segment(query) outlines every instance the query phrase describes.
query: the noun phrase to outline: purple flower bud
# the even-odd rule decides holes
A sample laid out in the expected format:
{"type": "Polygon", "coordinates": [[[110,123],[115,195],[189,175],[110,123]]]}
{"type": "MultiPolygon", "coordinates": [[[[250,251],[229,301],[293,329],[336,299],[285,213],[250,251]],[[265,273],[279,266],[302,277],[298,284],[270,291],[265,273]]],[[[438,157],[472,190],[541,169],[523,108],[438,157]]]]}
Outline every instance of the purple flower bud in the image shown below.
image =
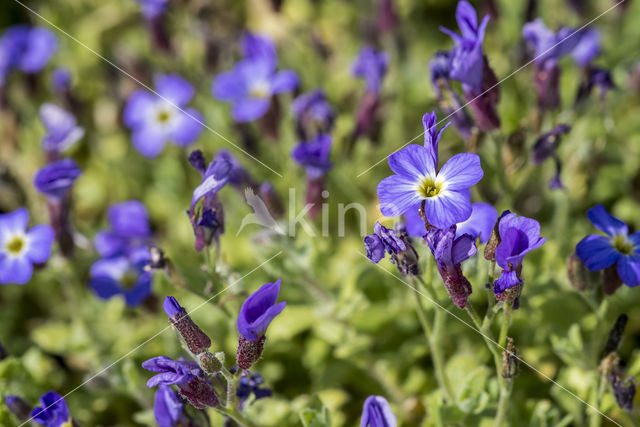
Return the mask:
{"type": "Polygon", "coordinates": [[[248,373],[243,372],[238,383],[236,390],[236,395],[239,399],[239,405],[240,409],[253,393],[254,397],[254,401],[263,398],[270,397],[272,394],[272,390],[266,387],[262,387],[264,380],[258,372],[248,373]]]}
{"type": "Polygon", "coordinates": [[[238,346],[236,354],[237,362],[239,368],[245,370],[250,369],[253,364],[258,361],[262,354],[266,337],[262,336],[257,340],[253,341],[247,339],[242,336],[239,337],[238,346]]]}
{"type": "Polygon", "coordinates": [[[622,339],[628,320],[628,316],[623,313],[618,316],[614,325],[609,333],[608,338],[601,356],[603,358],[614,352],[616,352],[620,346],[622,339]]]}
{"type": "Polygon", "coordinates": [[[163,306],[164,311],[171,320],[175,320],[182,315],[186,314],[186,310],[181,306],[173,296],[167,296],[164,301],[163,306]]]}
{"type": "Polygon", "coordinates": [[[281,280],[279,279],[275,282],[265,284],[250,296],[247,299],[243,304],[240,310],[237,321],[237,327],[240,334],[248,341],[258,341],[265,333],[272,320],[283,310],[286,305],[285,301],[276,304],[281,284],[281,280]]]}
{"type": "Polygon", "coordinates": [[[5,402],[6,406],[10,412],[14,414],[20,422],[24,422],[28,420],[31,416],[31,412],[32,408],[28,403],[19,396],[13,395],[7,395],[5,398],[5,402]]]}
{"type": "Polygon", "coordinates": [[[173,296],[167,296],[163,304],[163,307],[170,321],[179,334],[188,350],[194,355],[198,355],[208,350],[211,345],[211,339],[195,324],[186,311],[177,301],[173,296]]]}
{"type": "Polygon", "coordinates": [[[77,178],[81,175],[81,171],[73,160],[69,159],[64,159],[49,164],[38,170],[34,179],[34,185],[39,192],[49,197],[56,199],[60,199],[64,198],[77,178]]]}
{"type": "Polygon", "coordinates": [[[514,340],[510,337],[507,337],[507,342],[505,350],[503,353],[502,364],[502,370],[501,374],[503,378],[512,379],[518,375],[519,371],[519,362],[518,353],[516,348],[514,344],[514,340]]]}
{"type": "Polygon", "coordinates": [[[202,174],[205,174],[207,167],[205,159],[203,154],[201,150],[193,150],[190,154],[188,159],[191,165],[202,174]]]}
{"type": "Polygon", "coordinates": [[[361,418],[361,427],[396,427],[397,423],[396,418],[392,412],[389,404],[384,397],[372,395],[368,397],[365,401],[361,418]]]}
{"type": "Polygon", "coordinates": [[[364,79],[367,87],[367,91],[379,94],[381,90],[382,82],[388,68],[389,58],[387,52],[376,51],[372,46],[365,46],[360,51],[352,65],[352,74],[356,77],[364,79]]]}
{"type": "Polygon", "coordinates": [[[332,164],[329,159],[332,143],[332,139],[329,135],[323,134],[319,134],[314,140],[307,142],[300,142],[293,150],[291,154],[293,159],[299,164],[304,167],[309,177],[313,179],[323,176],[332,168],[332,164]]]}
{"type": "Polygon", "coordinates": [[[303,140],[311,140],[319,134],[330,134],[334,124],[335,114],[322,89],[315,89],[315,90],[302,94],[295,99],[292,104],[292,110],[296,120],[296,128],[299,138],[303,140]]]}
{"type": "Polygon", "coordinates": [[[635,383],[633,377],[627,377],[626,381],[622,380],[617,376],[611,374],[610,379],[613,388],[616,401],[619,407],[627,411],[631,412],[633,409],[633,403],[636,391],[635,383]]]}
{"type": "Polygon", "coordinates": [[[71,85],[71,73],[68,68],[64,67],[56,67],[53,72],[51,78],[51,82],[55,92],[63,93],[69,90],[71,85]]]}
{"type": "Polygon", "coordinates": [[[373,263],[377,263],[384,258],[386,250],[385,246],[382,241],[380,237],[375,234],[365,236],[364,241],[367,259],[368,257],[373,263]]]}
{"type": "Polygon", "coordinates": [[[577,37],[579,38],[578,42],[574,47],[571,53],[573,59],[577,65],[584,67],[589,65],[596,56],[600,53],[601,47],[601,32],[596,29],[583,29],[577,37]]]}
{"type": "Polygon", "coordinates": [[[50,391],[41,396],[40,401],[41,407],[34,408],[31,414],[33,420],[42,425],[48,427],[60,427],[64,425],[71,425],[71,419],[68,407],[63,397],[59,394],[53,391],[50,391]]]}
{"type": "Polygon", "coordinates": [[[532,149],[533,160],[534,164],[539,164],[555,154],[555,152],[561,140],[562,135],[566,134],[571,130],[571,126],[564,124],[559,124],[550,131],[543,134],[537,139],[532,149]]]}
{"type": "Polygon", "coordinates": [[[221,150],[214,156],[214,161],[227,161],[231,166],[229,174],[228,182],[239,191],[243,191],[247,188],[256,189],[258,185],[245,167],[240,162],[240,161],[227,150],[221,150]]]}

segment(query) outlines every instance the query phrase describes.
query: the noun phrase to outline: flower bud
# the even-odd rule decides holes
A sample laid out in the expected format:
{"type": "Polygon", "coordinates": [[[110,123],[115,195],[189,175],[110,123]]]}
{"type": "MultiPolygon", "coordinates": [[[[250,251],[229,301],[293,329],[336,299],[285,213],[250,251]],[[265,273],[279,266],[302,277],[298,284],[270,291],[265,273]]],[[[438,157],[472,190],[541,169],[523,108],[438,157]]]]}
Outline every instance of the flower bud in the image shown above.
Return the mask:
{"type": "Polygon", "coordinates": [[[240,369],[247,370],[259,359],[263,351],[266,336],[261,336],[257,341],[250,341],[241,336],[239,338],[237,353],[237,363],[240,369]]]}
{"type": "Polygon", "coordinates": [[[588,271],[586,267],[579,257],[574,253],[567,259],[567,273],[569,281],[573,288],[579,291],[584,291],[588,286],[588,271]]]}
{"type": "Polygon", "coordinates": [[[633,377],[628,377],[625,381],[621,381],[616,375],[611,375],[610,380],[613,388],[616,401],[619,407],[627,411],[631,412],[633,409],[633,401],[635,396],[636,390],[634,381],[633,377]]]}
{"type": "Polygon", "coordinates": [[[505,350],[503,354],[502,363],[502,377],[507,379],[511,379],[517,376],[519,372],[519,361],[516,347],[515,347],[513,339],[507,336],[507,342],[505,350]]]}
{"type": "Polygon", "coordinates": [[[25,401],[21,397],[14,395],[7,395],[5,398],[5,403],[10,412],[14,414],[19,421],[24,422],[29,420],[32,407],[25,401]]]}
{"type": "Polygon", "coordinates": [[[179,304],[173,296],[167,296],[164,302],[163,307],[172,324],[178,332],[188,350],[194,355],[198,355],[208,350],[211,345],[211,340],[193,321],[183,308],[179,304]]]}
{"type": "Polygon", "coordinates": [[[186,383],[179,385],[180,394],[193,406],[198,409],[204,409],[207,407],[216,407],[220,405],[219,401],[215,393],[209,384],[204,380],[198,377],[194,377],[186,383]]]}
{"type": "Polygon", "coordinates": [[[610,331],[602,355],[603,358],[614,352],[616,352],[620,345],[628,319],[627,315],[623,313],[619,315],[614,325],[610,331]]]}
{"type": "Polygon", "coordinates": [[[620,286],[622,285],[622,281],[618,275],[615,263],[613,266],[608,267],[604,270],[603,277],[603,290],[606,295],[613,295],[620,286]]]}
{"type": "Polygon", "coordinates": [[[215,355],[208,351],[207,351],[199,356],[199,364],[203,371],[207,373],[208,375],[212,375],[220,371],[222,367],[222,363],[215,355]]]}

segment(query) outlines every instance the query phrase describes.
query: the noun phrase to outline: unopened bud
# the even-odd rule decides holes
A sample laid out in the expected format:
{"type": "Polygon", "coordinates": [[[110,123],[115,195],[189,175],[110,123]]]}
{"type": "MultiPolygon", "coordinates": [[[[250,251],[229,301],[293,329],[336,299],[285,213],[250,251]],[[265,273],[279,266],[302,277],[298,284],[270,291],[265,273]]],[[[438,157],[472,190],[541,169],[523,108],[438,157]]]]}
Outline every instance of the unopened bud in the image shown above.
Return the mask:
{"type": "Polygon", "coordinates": [[[199,364],[205,373],[209,375],[214,374],[221,371],[222,365],[221,361],[215,355],[208,351],[207,351],[199,356],[199,364]]]}
{"type": "Polygon", "coordinates": [[[32,409],[30,405],[20,397],[15,395],[7,395],[5,398],[5,403],[10,412],[14,414],[19,421],[24,422],[29,420],[31,411],[32,409]]]}
{"type": "Polygon", "coordinates": [[[605,268],[603,275],[603,290],[606,295],[613,295],[616,291],[622,284],[622,281],[618,275],[616,265],[605,268]]]}
{"type": "Polygon", "coordinates": [[[484,254],[484,258],[489,261],[495,260],[495,252],[498,245],[500,244],[501,240],[499,232],[499,224],[502,218],[508,214],[510,214],[510,210],[504,210],[496,222],[489,239],[485,247],[484,254]]]}
{"type": "Polygon", "coordinates": [[[507,342],[505,350],[503,354],[502,363],[502,377],[504,378],[511,379],[517,376],[519,372],[519,361],[516,347],[515,347],[513,339],[507,336],[507,342]]]}
{"type": "Polygon", "coordinates": [[[204,380],[198,377],[194,377],[186,383],[179,385],[180,389],[180,394],[193,406],[198,409],[204,409],[207,407],[215,407],[219,406],[219,401],[215,393],[209,384],[204,380]]]}
{"type": "Polygon", "coordinates": [[[588,271],[586,267],[580,258],[574,253],[567,259],[567,272],[570,283],[574,289],[580,291],[584,291],[588,286],[588,271]]]}
{"type": "Polygon", "coordinates": [[[636,390],[635,383],[633,377],[629,377],[625,380],[620,380],[617,376],[611,375],[610,380],[613,388],[616,401],[620,408],[630,412],[633,410],[633,401],[635,396],[636,390]]]}
{"type": "Polygon", "coordinates": [[[240,335],[237,351],[237,364],[240,369],[247,370],[259,359],[263,351],[265,339],[267,337],[263,336],[255,341],[250,341],[241,336],[240,335]]]}
{"type": "Polygon", "coordinates": [[[614,325],[610,331],[605,347],[602,354],[602,357],[605,357],[611,353],[616,352],[620,345],[625,328],[628,320],[628,316],[623,313],[617,319],[614,325]]]}
{"type": "Polygon", "coordinates": [[[193,321],[183,308],[179,304],[174,297],[170,296],[165,298],[163,307],[172,324],[178,332],[188,350],[194,355],[198,355],[208,350],[211,345],[211,340],[193,321]]]}

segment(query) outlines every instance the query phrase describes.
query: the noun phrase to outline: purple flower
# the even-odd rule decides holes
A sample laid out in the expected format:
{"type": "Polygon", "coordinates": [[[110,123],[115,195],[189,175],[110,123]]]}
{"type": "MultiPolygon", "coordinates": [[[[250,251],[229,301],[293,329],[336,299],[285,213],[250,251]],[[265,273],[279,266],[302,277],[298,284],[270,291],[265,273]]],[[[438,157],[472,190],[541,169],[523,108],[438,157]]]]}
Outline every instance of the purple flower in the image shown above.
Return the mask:
{"type": "Polygon", "coordinates": [[[77,178],[81,175],[81,171],[73,160],[69,159],[63,159],[49,164],[38,170],[34,179],[34,185],[39,192],[49,197],[56,199],[61,199],[66,195],[77,178]]]}
{"type": "Polygon", "coordinates": [[[218,236],[224,232],[224,214],[221,202],[217,196],[217,192],[229,181],[230,174],[232,170],[232,166],[230,162],[223,158],[214,159],[203,173],[202,166],[204,163],[204,157],[196,151],[191,153],[190,158],[192,163],[203,175],[202,183],[194,190],[190,207],[188,213],[192,226],[196,240],[195,245],[196,250],[201,251],[205,246],[209,246],[215,238],[217,243],[218,236]]]}
{"type": "Polygon", "coordinates": [[[576,64],[583,67],[589,65],[596,56],[600,53],[601,47],[601,32],[597,29],[585,29],[580,33],[578,42],[574,47],[571,53],[572,57],[576,64]]]}
{"type": "Polygon", "coordinates": [[[532,149],[533,159],[534,164],[539,164],[546,160],[554,155],[562,135],[567,134],[571,129],[570,125],[563,124],[559,124],[550,131],[543,134],[537,139],[532,149]]]}
{"type": "Polygon", "coordinates": [[[461,34],[461,35],[440,26],[440,30],[449,35],[454,41],[455,45],[450,55],[450,77],[455,80],[459,81],[468,86],[472,90],[481,90],[483,78],[484,57],[482,49],[482,45],[489,18],[487,14],[478,25],[477,16],[476,12],[472,5],[464,0],[460,0],[456,9],[456,18],[461,34]]]}
{"type": "Polygon", "coordinates": [[[152,93],[145,90],[136,90],[129,98],[124,109],[123,117],[125,125],[132,130],[132,140],[135,148],[145,157],[152,158],[160,154],[166,143],[170,141],[176,145],[183,147],[190,145],[197,140],[203,129],[203,116],[195,109],[187,107],[196,92],[191,84],[176,74],[156,76],[155,81],[155,90],[158,95],[152,93]]]}
{"type": "Polygon", "coordinates": [[[458,154],[449,159],[442,168],[438,170],[438,144],[443,128],[437,133],[434,125],[435,113],[424,115],[423,122],[425,129],[425,146],[411,144],[389,156],[389,166],[396,175],[382,179],[377,188],[381,212],[386,216],[399,216],[411,209],[418,209],[424,202],[426,216],[430,224],[438,228],[443,229],[469,218],[471,211],[469,188],[477,183],[483,175],[479,157],[475,154],[469,153],[458,154]]]}
{"type": "Polygon", "coordinates": [[[364,79],[366,83],[367,91],[379,94],[381,89],[383,79],[388,69],[389,58],[387,52],[377,51],[372,47],[365,45],[360,51],[352,65],[352,74],[356,77],[364,79]]]}
{"type": "Polygon", "coordinates": [[[633,377],[629,377],[625,380],[621,380],[618,375],[610,375],[610,380],[618,406],[623,409],[630,412],[633,410],[633,403],[636,392],[635,383],[633,377]]]}
{"type": "Polygon", "coordinates": [[[173,320],[176,320],[183,315],[186,314],[186,311],[178,302],[173,296],[167,296],[163,303],[163,308],[168,317],[173,320]]]}
{"type": "Polygon", "coordinates": [[[308,140],[319,134],[329,134],[333,129],[335,114],[332,107],[327,100],[325,93],[322,89],[315,89],[315,90],[302,94],[295,99],[292,104],[292,110],[296,120],[296,127],[299,137],[304,140],[308,140]]]}
{"type": "Polygon", "coordinates": [[[140,5],[143,15],[148,19],[152,19],[157,17],[161,15],[165,11],[168,4],[168,0],[136,0],[140,5]]]}
{"type": "Polygon", "coordinates": [[[556,33],[546,27],[542,20],[539,18],[524,25],[522,34],[525,41],[532,45],[535,51],[534,56],[537,64],[543,64],[550,61],[555,62],[563,56],[572,52],[580,40],[580,35],[575,35],[575,30],[569,28],[563,27],[556,33]]]}
{"type": "Polygon", "coordinates": [[[305,168],[308,176],[312,179],[318,178],[323,176],[332,168],[332,164],[329,159],[330,152],[332,144],[332,140],[331,136],[324,134],[319,134],[314,140],[307,142],[300,142],[293,150],[291,154],[292,158],[299,164],[305,168]]]}
{"type": "Polygon", "coordinates": [[[211,345],[211,339],[195,324],[186,311],[173,296],[167,296],[164,301],[163,306],[165,312],[169,318],[170,322],[175,328],[182,339],[187,349],[194,355],[199,355],[207,351],[211,345]]]}
{"type": "Polygon", "coordinates": [[[601,100],[605,97],[608,91],[616,87],[610,71],[602,68],[590,66],[588,70],[588,77],[580,85],[576,97],[576,104],[588,98],[594,88],[598,88],[601,100]]]}
{"type": "Polygon", "coordinates": [[[43,149],[47,152],[60,153],[73,145],[84,136],[85,130],[77,124],[76,118],[70,113],[54,104],[46,103],[40,107],[39,113],[40,119],[45,127],[46,133],[42,140],[43,149]]]}
{"type": "Polygon", "coordinates": [[[9,213],[0,215],[0,284],[25,284],[30,280],[33,272],[33,264],[40,264],[45,262],[49,259],[55,231],[48,225],[36,225],[27,231],[27,227],[29,216],[27,209],[21,208],[9,213]]]}
{"type": "Polygon", "coordinates": [[[365,401],[361,418],[361,427],[395,427],[397,424],[396,418],[392,412],[389,404],[384,397],[380,396],[370,395],[365,401]]]}
{"type": "Polygon", "coordinates": [[[239,380],[236,390],[236,395],[239,399],[239,408],[242,408],[244,404],[253,393],[254,397],[254,401],[263,398],[272,396],[272,390],[266,387],[262,387],[264,380],[262,376],[257,372],[249,373],[243,372],[239,380]]]}
{"type": "Polygon", "coordinates": [[[429,62],[428,65],[430,72],[431,82],[435,89],[438,87],[438,82],[440,79],[449,80],[450,78],[450,57],[451,53],[448,51],[438,51],[429,62]]]}
{"type": "Polygon", "coordinates": [[[629,234],[627,225],[615,217],[609,214],[602,205],[597,205],[587,211],[587,216],[594,226],[606,234],[606,236],[598,235],[590,235],[581,240],[576,247],[576,253],[590,271],[596,271],[615,266],[619,277],[627,286],[634,287],[640,285],[640,232],[629,234]]]}
{"type": "MultiPolygon", "coordinates": [[[[494,207],[487,203],[481,202],[471,204],[472,212],[468,219],[457,224],[457,235],[467,234],[471,235],[474,239],[480,238],[480,243],[486,243],[489,239],[492,230],[497,218],[497,212],[494,207]]],[[[423,237],[427,232],[423,220],[420,216],[417,208],[405,212],[406,227],[408,235],[414,237],[423,237]]]]}
{"type": "MultiPolygon", "coordinates": [[[[248,187],[254,189],[258,187],[258,185],[245,167],[241,164],[239,160],[228,151],[223,149],[223,150],[218,151],[214,158],[214,161],[227,162],[232,166],[229,172],[228,183],[233,186],[238,190],[241,191],[248,187]]],[[[205,166],[202,168],[201,173],[206,173],[206,164],[201,152],[199,151],[195,151],[191,154],[195,157],[200,157],[197,161],[200,164],[205,166]]],[[[200,170],[199,167],[195,168],[200,170]]]]}
{"type": "Polygon", "coordinates": [[[374,234],[369,235],[364,238],[364,243],[367,256],[373,263],[377,263],[384,257],[386,251],[390,255],[396,255],[407,250],[405,242],[395,234],[395,232],[383,226],[378,221],[374,226],[374,234]]]}
{"type": "Polygon", "coordinates": [[[40,407],[36,407],[31,413],[33,420],[46,427],[62,427],[71,425],[71,419],[68,407],[63,397],[59,394],[53,391],[49,391],[40,397],[40,407]]]}
{"type": "Polygon", "coordinates": [[[58,42],[56,36],[48,29],[41,27],[32,27],[20,24],[7,28],[3,36],[3,42],[1,43],[7,51],[9,68],[16,68],[27,73],[36,73],[42,70],[56,51],[58,42]]]}
{"type": "Polygon", "coordinates": [[[162,384],[159,385],[155,395],[154,404],[154,413],[156,421],[159,427],[177,427],[179,424],[185,417],[183,413],[184,405],[173,390],[167,385],[162,384]]]}
{"type": "Polygon", "coordinates": [[[59,66],[54,69],[51,76],[51,81],[53,89],[58,93],[62,93],[69,90],[71,85],[71,73],[68,68],[59,66]]]}
{"type": "Polygon", "coordinates": [[[270,107],[272,95],[293,91],[298,85],[299,80],[297,74],[290,70],[276,72],[277,64],[277,56],[273,44],[266,38],[248,33],[243,37],[243,51],[246,58],[235,65],[232,70],[218,74],[213,81],[212,93],[215,98],[232,104],[232,118],[238,122],[250,122],[263,116],[270,107]]]}
{"type": "Polygon", "coordinates": [[[469,296],[472,292],[472,288],[470,283],[462,273],[461,263],[474,255],[477,251],[476,247],[475,240],[471,235],[456,233],[456,226],[452,226],[444,230],[435,229],[431,228],[425,236],[427,242],[430,249],[436,260],[438,269],[447,290],[456,306],[462,309],[465,307],[469,296]]]}
{"type": "Polygon", "coordinates": [[[500,242],[495,251],[495,258],[497,263],[502,269],[501,276],[494,282],[494,294],[500,294],[510,288],[522,284],[522,280],[520,276],[522,262],[526,254],[542,245],[547,240],[543,237],[540,237],[540,225],[536,220],[525,217],[517,217],[515,213],[511,213],[501,217],[498,228],[499,232],[500,242]]]}
{"type": "Polygon", "coordinates": [[[150,273],[144,270],[150,258],[148,250],[142,247],[130,253],[128,256],[121,256],[113,258],[104,258],[97,261],[91,266],[89,285],[99,298],[104,299],[108,299],[121,294],[128,306],[138,306],[151,294],[152,277],[150,273]]]}
{"type": "Polygon", "coordinates": [[[249,341],[257,341],[264,336],[267,329],[272,320],[285,308],[286,302],[276,303],[280,289],[281,281],[279,278],[276,282],[265,284],[250,296],[247,299],[243,304],[240,310],[237,321],[237,328],[242,337],[249,341]]]}
{"type": "Polygon", "coordinates": [[[106,230],[101,231],[97,233],[94,239],[94,245],[98,253],[103,257],[111,257],[126,254],[146,244],[151,235],[148,214],[144,204],[135,200],[132,200],[112,205],[108,210],[107,216],[110,227],[106,230]]]}

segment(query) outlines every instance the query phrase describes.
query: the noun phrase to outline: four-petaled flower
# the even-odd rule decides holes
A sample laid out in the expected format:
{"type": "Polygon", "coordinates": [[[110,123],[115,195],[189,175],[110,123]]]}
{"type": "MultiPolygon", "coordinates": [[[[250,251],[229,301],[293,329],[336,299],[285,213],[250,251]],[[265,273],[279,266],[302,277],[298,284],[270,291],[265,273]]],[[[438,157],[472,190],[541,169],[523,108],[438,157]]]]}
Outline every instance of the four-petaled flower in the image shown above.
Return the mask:
{"type": "Polygon", "coordinates": [[[48,225],[36,225],[27,231],[27,227],[29,216],[27,209],[21,208],[9,213],[0,215],[0,284],[25,284],[31,279],[33,272],[33,264],[40,264],[45,262],[49,259],[55,231],[48,225]]]}
{"type": "Polygon", "coordinates": [[[592,224],[608,236],[590,235],[582,239],[576,247],[576,253],[581,259],[589,270],[594,271],[602,270],[615,265],[619,277],[627,286],[634,287],[640,285],[640,231],[629,234],[627,225],[617,218],[609,214],[602,205],[597,205],[587,211],[587,215],[592,224]]]}
{"type": "Polygon", "coordinates": [[[49,391],[40,397],[40,407],[36,407],[31,413],[33,420],[46,427],[68,427],[72,426],[72,423],[69,410],[63,396],[53,391],[49,391]]]}
{"type": "Polygon", "coordinates": [[[425,129],[425,146],[411,144],[389,156],[389,166],[396,175],[382,179],[377,188],[381,212],[386,216],[399,216],[412,209],[417,210],[423,202],[428,223],[437,228],[443,229],[469,218],[472,211],[470,200],[469,188],[477,183],[482,178],[483,173],[478,155],[471,153],[458,154],[449,159],[442,168],[438,170],[438,142],[445,127],[436,133],[435,120],[435,113],[424,115],[423,122],[425,129]]]}
{"type": "Polygon", "coordinates": [[[191,144],[199,137],[203,129],[203,116],[196,110],[187,106],[196,92],[191,84],[176,74],[156,76],[155,81],[155,90],[157,95],[145,90],[137,90],[128,99],[124,110],[123,117],[125,125],[131,129],[133,146],[145,157],[152,158],[160,154],[166,143],[170,141],[176,145],[183,147],[191,144]]]}
{"type": "Polygon", "coordinates": [[[391,409],[389,404],[385,398],[381,396],[371,395],[365,401],[361,418],[361,427],[394,427],[398,424],[396,418],[391,409]]]}

